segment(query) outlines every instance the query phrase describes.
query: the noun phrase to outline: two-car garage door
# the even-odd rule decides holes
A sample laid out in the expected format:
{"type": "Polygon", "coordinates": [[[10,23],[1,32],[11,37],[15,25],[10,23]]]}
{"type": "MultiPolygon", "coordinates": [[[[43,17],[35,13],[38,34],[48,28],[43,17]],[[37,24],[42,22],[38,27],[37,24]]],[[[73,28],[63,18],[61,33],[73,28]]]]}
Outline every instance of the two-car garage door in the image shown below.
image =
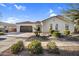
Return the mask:
{"type": "Polygon", "coordinates": [[[20,26],[20,32],[32,32],[32,26],[20,26]]]}

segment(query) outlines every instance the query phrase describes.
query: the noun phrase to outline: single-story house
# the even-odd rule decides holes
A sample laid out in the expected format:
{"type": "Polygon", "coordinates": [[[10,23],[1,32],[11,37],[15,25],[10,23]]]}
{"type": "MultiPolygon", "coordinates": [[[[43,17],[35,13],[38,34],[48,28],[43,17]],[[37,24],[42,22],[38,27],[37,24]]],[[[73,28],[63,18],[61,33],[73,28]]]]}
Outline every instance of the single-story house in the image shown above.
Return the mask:
{"type": "Polygon", "coordinates": [[[0,22],[0,31],[7,32],[16,32],[16,26],[17,25],[8,23],[2,22],[0,22]]]}
{"type": "Polygon", "coordinates": [[[17,28],[16,26],[17,30],[17,32],[34,32],[36,30],[34,29],[36,25],[39,25],[41,29],[41,32],[47,32],[45,33],[49,32],[49,27],[52,26],[52,30],[57,30],[61,33],[64,33],[62,32],[66,29],[69,29],[72,34],[74,31],[74,24],[69,18],[59,15],[58,16],[54,16],[43,20],[44,21],[31,22],[29,21],[16,23],[17,28]]]}

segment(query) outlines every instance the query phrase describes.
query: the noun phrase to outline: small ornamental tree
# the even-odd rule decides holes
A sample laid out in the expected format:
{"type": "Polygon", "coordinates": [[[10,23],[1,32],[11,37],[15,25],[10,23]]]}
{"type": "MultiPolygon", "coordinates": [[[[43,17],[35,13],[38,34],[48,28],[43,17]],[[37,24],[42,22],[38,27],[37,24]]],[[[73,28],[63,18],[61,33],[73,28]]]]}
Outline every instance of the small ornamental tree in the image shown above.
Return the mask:
{"type": "Polygon", "coordinates": [[[49,28],[49,31],[50,35],[55,31],[53,30],[52,29],[52,23],[49,28]]]}
{"type": "Polygon", "coordinates": [[[40,36],[41,30],[40,31],[40,26],[36,26],[35,30],[35,34],[36,36],[40,36]]]}

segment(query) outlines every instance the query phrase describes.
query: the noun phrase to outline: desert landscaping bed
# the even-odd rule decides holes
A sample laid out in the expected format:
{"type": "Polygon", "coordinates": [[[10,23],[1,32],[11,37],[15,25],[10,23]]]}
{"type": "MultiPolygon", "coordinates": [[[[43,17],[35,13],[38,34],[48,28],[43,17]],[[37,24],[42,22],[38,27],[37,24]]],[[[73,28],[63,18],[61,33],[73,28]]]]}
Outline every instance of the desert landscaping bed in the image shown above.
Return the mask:
{"type": "MultiPolygon", "coordinates": [[[[54,53],[48,53],[48,51],[46,47],[44,45],[43,52],[44,53],[37,55],[39,54],[36,54],[30,55],[27,48],[17,54],[15,54],[11,53],[11,49],[10,48],[4,51],[0,54],[2,56],[79,56],[79,46],[58,46],[59,52],[58,54],[54,53]]],[[[45,43],[45,45],[46,45],[46,44],[45,43]]],[[[43,45],[42,44],[42,46],[43,46],[43,45]]]]}
{"type": "MultiPolygon", "coordinates": [[[[4,51],[0,55],[2,56],[79,56],[79,44],[78,41],[75,41],[75,38],[74,41],[72,39],[70,36],[68,39],[67,37],[65,38],[65,37],[60,37],[60,38],[57,38],[57,39],[56,38],[53,38],[49,36],[39,36],[39,37],[37,37],[35,35],[34,36],[33,35],[29,37],[11,37],[14,40],[14,39],[19,41],[19,40],[22,40],[24,44],[25,47],[25,49],[17,53],[17,54],[14,54],[11,52],[11,48],[10,47],[4,51]],[[43,47],[43,53],[40,54],[34,54],[30,55],[27,47],[31,41],[36,39],[36,40],[39,40],[41,44],[42,47],[43,47]],[[47,45],[49,41],[54,41],[55,42],[58,49],[58,53],[50,53],[48,52],[47,45]],[[66,39],[64,40],[64,39],[66,39]],[[55,39],[56,39],[56,40],[55,39]],[[66,40],[67,39],[67,40],[66,40]]],[[[9,42],[12,41],[10,40],[9,42]]],[[[78,37],[77,38],[78,38],[78,37]]]]}
{"type": "Polygon", "coordinates": [[[27,49],[23,50],[24,51],[17,53],[19,54],[12,54],[10,50],[11,49],[8,49],[4,51],[0,54],[0,56],[59,56],[59,54],[55,54],[51,53],[49,54],[46,49],[44,50],[42,54],[37,55],[35,54],[31,55],[29,54],[27,49]]]}

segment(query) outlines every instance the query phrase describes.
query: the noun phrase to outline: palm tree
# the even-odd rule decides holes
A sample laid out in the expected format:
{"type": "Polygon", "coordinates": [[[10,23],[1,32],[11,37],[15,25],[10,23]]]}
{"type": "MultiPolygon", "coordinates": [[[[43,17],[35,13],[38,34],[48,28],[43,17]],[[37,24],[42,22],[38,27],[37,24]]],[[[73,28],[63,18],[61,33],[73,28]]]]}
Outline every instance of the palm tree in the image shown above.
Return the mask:
{"type": "Polygon", "coordinates": [[[65,10],[64,10],[63,14],[67,17],[71,18],[75,25],[76,25],[75,28],[78,33],[79,29],[79,6],[78,8],[79,4],[70,4],[68,5],[72,8],[65,10]],[[75,21],[76,21],[76,22],[75,23],[75,21]]]}
{"type": "Polygon", "coordinates": [[[65,10],[64,15],[71,18],[72,20],[73,21],[79,19],[79,10],[74,9],[70,9],[66,11],[65,10]]]}

